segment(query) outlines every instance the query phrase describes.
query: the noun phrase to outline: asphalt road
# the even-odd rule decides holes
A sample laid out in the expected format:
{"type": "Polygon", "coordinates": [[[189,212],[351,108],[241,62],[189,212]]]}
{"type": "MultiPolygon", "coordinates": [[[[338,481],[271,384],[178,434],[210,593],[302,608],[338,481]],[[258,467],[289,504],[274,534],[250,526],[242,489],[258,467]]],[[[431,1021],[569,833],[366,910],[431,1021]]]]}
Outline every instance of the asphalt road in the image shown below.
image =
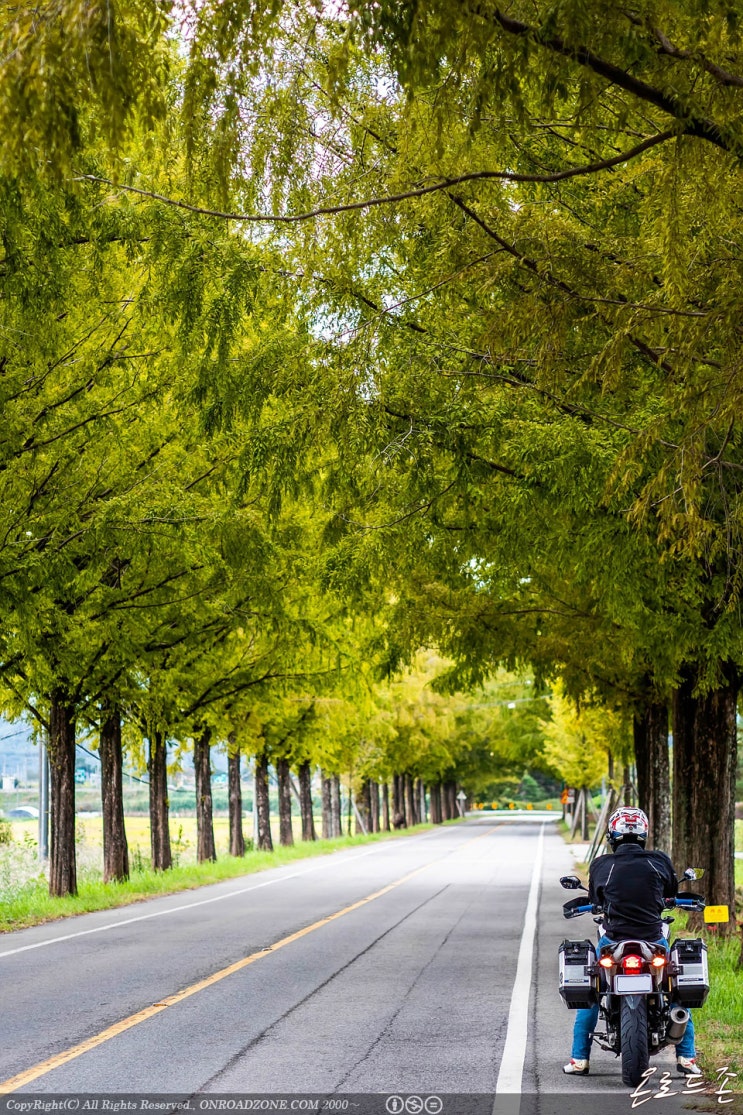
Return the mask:
{"type": "MultiPolygon", "coordinates": [[[[362,1110],[394,1112],[399,1095],[402,1110],[452,1113],[493,1111],[517,1112],[521,1093],[521,1115],[560,1112],[629,1111],[634,1107],[614,1056],[596,1051],[588,1078],[575,1080],[560,1071],[570,1049],[573,1016],[563,1006],[556,989],[557,947],[564,936],[594,936],[590,918],[567,924],[560,914],[566,896],[557,879],[572,868],[571,854],[550,823],[522,820],[498,821],[485,815],[428,833],[346,851],[196,891],[0,936],[0,1105],[0,1110],[23,1111],[23,1097],[113,1093],[191,1096],[192,1111],[211,1096],[335,1096],[337,1110],[361,1111],[359,1096],[382,1096],[362,1110]]],[[[675,1097],[660,1097],[665,1115],[689,1100],[674,1073],[675,1097]]],[[[675,1065],[672,1054],[661,1054],[652,1088],[658,1092],[660,1074],[675,1065]]]]}

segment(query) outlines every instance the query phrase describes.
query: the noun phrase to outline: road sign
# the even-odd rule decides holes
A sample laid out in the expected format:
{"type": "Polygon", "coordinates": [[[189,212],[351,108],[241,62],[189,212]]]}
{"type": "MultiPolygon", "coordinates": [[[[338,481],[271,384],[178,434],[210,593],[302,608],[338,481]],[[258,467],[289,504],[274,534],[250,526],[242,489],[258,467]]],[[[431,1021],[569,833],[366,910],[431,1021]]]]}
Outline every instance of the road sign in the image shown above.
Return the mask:
{"type": "Polygon", "coordinates": [[[717,906],[706,906],[704,910],[704,919],[705,923],[727,923],[729,920],[729,909],[727,905],[719,905],[717,906]]]}

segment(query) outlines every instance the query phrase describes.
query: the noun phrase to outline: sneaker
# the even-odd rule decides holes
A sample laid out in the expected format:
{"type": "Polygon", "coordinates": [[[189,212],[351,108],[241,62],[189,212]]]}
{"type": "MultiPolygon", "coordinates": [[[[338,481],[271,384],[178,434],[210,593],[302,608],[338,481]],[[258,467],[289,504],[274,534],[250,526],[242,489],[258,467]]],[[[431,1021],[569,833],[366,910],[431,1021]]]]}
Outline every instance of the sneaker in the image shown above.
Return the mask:
{"type": "Polygon", "coordinates": [[[589,1075],[589,1059],[577,1059],[571,1058],[570,1062],[563,1067],[563,1072],[567,1074],[582,1075],[589,1075]]]}
{"type": "Polygon", "coordinates": [[[695,1057],[689,1058],[677,1056],[677,1069],[680,1074],[687,1076],[693,1076],[702,1075],[702,1071],[697,1064],[695,1057]]]}

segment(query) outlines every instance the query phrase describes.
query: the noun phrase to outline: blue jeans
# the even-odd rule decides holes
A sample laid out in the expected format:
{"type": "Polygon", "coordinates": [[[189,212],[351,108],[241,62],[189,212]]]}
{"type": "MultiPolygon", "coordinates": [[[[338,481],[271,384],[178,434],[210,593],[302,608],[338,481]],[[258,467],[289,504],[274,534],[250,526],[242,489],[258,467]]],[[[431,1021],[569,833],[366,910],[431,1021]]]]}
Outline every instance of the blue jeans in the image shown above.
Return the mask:
{"type": "MultiPolygon", "coordinates": [[[[576,1011],[571,1058],[577,1060],[589,1060],[592,1039],[599,1015],[599,1008],[598,1004],[592,1007],[576,1011]]],[[[682,1039],[675,1047],[677,1057],[695,1058],[695,1042],[693,1021],[690,1013],[686,1030],[682,1039]]],[[[606,936],[601,936],[597,946],[597,956],[603,946],[614,942],[606,936]]],[[[668,951],[668,942],[662,938],[654,944],[661,945],[668,951]]]]}

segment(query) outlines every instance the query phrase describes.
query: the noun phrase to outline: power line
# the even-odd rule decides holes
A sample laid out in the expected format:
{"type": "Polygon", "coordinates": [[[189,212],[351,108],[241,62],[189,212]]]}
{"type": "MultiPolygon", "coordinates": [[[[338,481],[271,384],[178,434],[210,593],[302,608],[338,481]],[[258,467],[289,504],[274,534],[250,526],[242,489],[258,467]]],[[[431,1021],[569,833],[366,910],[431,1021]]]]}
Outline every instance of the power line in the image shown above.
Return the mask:
{"type": "MultiPolygon", "coordinates": [[[[100,764],[101,760],[99,754],[91,751],[78,742],[76,742],[76,747],[95,760],[100,764]]],[[[127,777],[149,787],[151,781],[143,779],[127,771],[127,777]]],[[[169,792],[180,792],[190,794],[190,790],[182,787],[168,786],[169,792]]]]}

